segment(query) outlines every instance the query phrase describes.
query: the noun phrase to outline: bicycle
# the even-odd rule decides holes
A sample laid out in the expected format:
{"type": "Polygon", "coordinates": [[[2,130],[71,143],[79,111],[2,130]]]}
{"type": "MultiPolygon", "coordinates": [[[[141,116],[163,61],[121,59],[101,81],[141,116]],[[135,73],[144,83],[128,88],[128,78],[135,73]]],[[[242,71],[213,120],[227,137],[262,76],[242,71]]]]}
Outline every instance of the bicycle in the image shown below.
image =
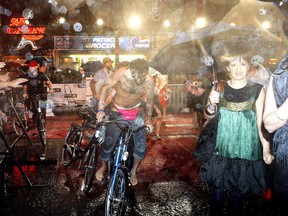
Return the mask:
{"type": "Polygon", "coordinates": [[[105,128],[106,130],[105,124],[104,126],[102,122],[98,123],[97,122],[96,128],[90,141],[86,149],[85,148],[86,153],[84,159],[84,164],[85,174],[83,183],[81,187],[81,190],[87,192],[91,191],[96,172],[97,166],[97,161],[100,148],[100,147],[103,143],[105,139],[105,128]]]}
{"type": "Polygon", "coordinates": [[[129,158],[132,159],[128,149],[132,149],[128,146],[132,143],[132,134],[138,132],[143,129],[148,130],[148,126],[144,125],[135,130],[133,125],[128,121],[124,120],[109,121],[109,123],[114,122],[118,126],[121,131],[111,157],[112,160],[108,168],[110,167],[110,171],[107,172],[111,174],[110,179],[106,194],[105,203],[105,216],[110,216],[114,215],[121,216],[125,214],[127,206],[128,198],[128,189],[131,185],[130,180],[130,169],[129,158]]]}
{"type": "Polygon", "coordinates": [[[84,154],[86,154],[87,150],[83,148],[83,142],[84,136],[85,134],[88,138],[92,138],[93,136],[87,131],[89,128],[96,129],[96,117],[92,117],[96,115],[93,109],[94,108],[89,107],[88,109],[80,110],[78,113],[79,117],[82,118],[82,124],[80,125],[74,122],[71,123],[71,126],[68,132],[65,137],[64,143],[61,156],[62,156],[62,163],[64,167],[66,167],[70,165],[70,164],[78,159],[82,159],[84,154]]]}
{"type": "Polygon", "coordinates": [[[46,107],[42,107],[45,106],[45,102],[44,105],[43,104],[43,97],[47,97],[48,94],[47,93],[45,94],[40,94],[30,95],[28,99],[26,99],[28,106],[33,112],[33,115],[35,115],[35,118],[32,120],[36,120],[37,128],[40,139],[41,142],[43,146],[46,146],[47,142],[46,125],[46,117],[42,111],[42,109],[46,109],[46,107]]]}
{"type": "Polygon", "coordinates": [[[28,126],[27,115],[26,108],[24,102],[25,101],[17,101],[15,105],[15,109],[19,117],[16,116],[16,114],[12,116],[12,125],[14,130],[16,134],[20,136],[24,133],[24,129],[27,131],[28,131],[29,127],[28,126]],[[24,127],[25,128],[21,127],[24,126],[24,127]]]}

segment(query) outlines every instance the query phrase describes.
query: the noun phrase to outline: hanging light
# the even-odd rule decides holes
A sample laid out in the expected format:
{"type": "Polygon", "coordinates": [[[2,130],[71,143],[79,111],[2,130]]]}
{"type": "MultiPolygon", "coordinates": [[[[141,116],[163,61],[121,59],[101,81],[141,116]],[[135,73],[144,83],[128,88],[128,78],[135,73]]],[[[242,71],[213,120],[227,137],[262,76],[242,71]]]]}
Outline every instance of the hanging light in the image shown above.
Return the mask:
{"type": "Polygon", "coordinates": [[[61,24],[65,23],[65,21],[66,21],[64,17],[60,17],[59,20],[60,25],[61,24]]]}

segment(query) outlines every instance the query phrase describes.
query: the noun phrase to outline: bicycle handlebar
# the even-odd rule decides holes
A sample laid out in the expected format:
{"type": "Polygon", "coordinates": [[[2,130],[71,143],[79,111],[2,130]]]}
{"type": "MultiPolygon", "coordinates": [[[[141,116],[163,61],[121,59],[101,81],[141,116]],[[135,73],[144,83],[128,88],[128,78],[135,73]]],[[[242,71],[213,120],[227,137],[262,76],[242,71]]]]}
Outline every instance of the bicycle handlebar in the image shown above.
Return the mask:
{"type": "Polygon", "coordinates": [[[134,126],[128,121],[123,119],[119,120],[119,119],[117,120],[104,120],[100,122],[98,122],[96,127],[100,125],[111,124],[116,124],[120,130],[121,129],[124,132],[130,129],[132,132],[136,133],[143,129],[145,129],[148,133],[150,129],[148,126],[144,125],[141,126],[134,130],[134,129],[132,130],[132,126],[134,126]],[[124,126],[120,125],[122,124],[126,125],[124,126]]]}

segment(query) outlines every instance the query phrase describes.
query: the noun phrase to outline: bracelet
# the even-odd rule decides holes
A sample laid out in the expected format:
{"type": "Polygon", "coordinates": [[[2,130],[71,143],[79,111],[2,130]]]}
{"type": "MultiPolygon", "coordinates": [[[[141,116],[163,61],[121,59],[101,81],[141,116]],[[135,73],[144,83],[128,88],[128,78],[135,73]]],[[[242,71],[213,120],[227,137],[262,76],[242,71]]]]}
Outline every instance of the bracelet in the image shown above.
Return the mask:
{"type": "Polygon", "coordinates": [[[214,108],[214,109],[210,107],[210,103],[207,107],[206,105],[205,113],[209,116],[215,115],[216,111],[215,113],[216,108],[214,108]],[[208,107],[215,112],[212,112],[214,113],[209,112],[208,107]]]}
{"type": "Polygon", "coordinates": [[[277,112],[278,112],[278,108],[275,112],[275,115],[279,120],[283,121],[287,121],[288,118],[284,119],[280,117],[279,116],[277,112]]]}
{"type": "Polygon", "coordinates": [[[213,108],[211,105],[212,104],[208,104],[207,108],[208,106],[209,108],[210,109],[215,111],[216,109],[215,105],[213,108]]]}
{"type": "Polygon", "coordinates": [[[101,109],[99,110],[97,111],[99,112],[105,112],[105,111],[101,109]]]}

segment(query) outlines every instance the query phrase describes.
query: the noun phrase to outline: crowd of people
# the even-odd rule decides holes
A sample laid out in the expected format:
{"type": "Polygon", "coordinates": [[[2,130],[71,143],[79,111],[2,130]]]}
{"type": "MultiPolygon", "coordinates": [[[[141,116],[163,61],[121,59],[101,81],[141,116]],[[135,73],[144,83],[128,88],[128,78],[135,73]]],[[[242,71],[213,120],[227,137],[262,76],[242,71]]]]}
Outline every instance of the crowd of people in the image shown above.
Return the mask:
{"type": "MultiPolygon", "coordinates": [[[[287,171],[288,164],[287,129],[288,112],[287,87],[287,69],[288,55],[280,62],[274,73],[266,73],[265,79],[261,80],[251,77],[251,70],[256,75],[255,66],[251,65],[247,54],[231,54],[224,59],[229,75],[226,80],[215,82],[210,79],[206,80],[201,77],[194,77],[193,82],[186,85],[192,107],[197,114],[198,127],[202,130],[194,154],[201,162],[201,167],[199,175],[202,182],[206,183],[210,186],[211,200],[211,211],[213,215],[223,215],[225,203],[228,199],[229,204],[228,215],[241,215],[243,211],[243,205],[246,195],[261,195],[268,188],[273,191],[273,198],[276,202],[279,209],[287,209],[288,194],[287,171]],[[271,171],[269,177],[265,172],[268,166],[271,171]]],[[[124,119],[140,127],[145,124],[155,135],[160,140],[160,127],[167,115],[167,99],[168,77],[150,68],[146,60],[138,59],[128,62],[121,62],[113,72],[113,61],[107,56],[102,62],[103,68],[95,72],[90,84],[87,88],[91,88],[93,94],[96,117],[99,122],[107,115],[110,119],[124,119]],[[153,125],[153,118],[157,118],[153,125]]],[[[32,98],[33,94],[44,94],[47,90],[53,93],[53,84],[45,74],[45,64],[40,64],[31,60],[27,73],[23,74],[17,79],[10,81],[1,79],[0,88],[23,86],[23,96],[32,98]]],[[[112,124],[106,127],[106,138],[101,151],[101,165],[96,174],[96,179],[102,182],[113,147],[120,132],[118,128],[112,124]]],[[[131,172],[131,184],[136,185],[138,181],[137,176],[137,169],[146,152],[146,131],[143,129],[133,135],[134,141],[134,162],[131,172]]],[[[79,77],[85,78],[83,69],[79,77]]],[[[264,69],[258,65],[257,68],[264,69]]]]}

